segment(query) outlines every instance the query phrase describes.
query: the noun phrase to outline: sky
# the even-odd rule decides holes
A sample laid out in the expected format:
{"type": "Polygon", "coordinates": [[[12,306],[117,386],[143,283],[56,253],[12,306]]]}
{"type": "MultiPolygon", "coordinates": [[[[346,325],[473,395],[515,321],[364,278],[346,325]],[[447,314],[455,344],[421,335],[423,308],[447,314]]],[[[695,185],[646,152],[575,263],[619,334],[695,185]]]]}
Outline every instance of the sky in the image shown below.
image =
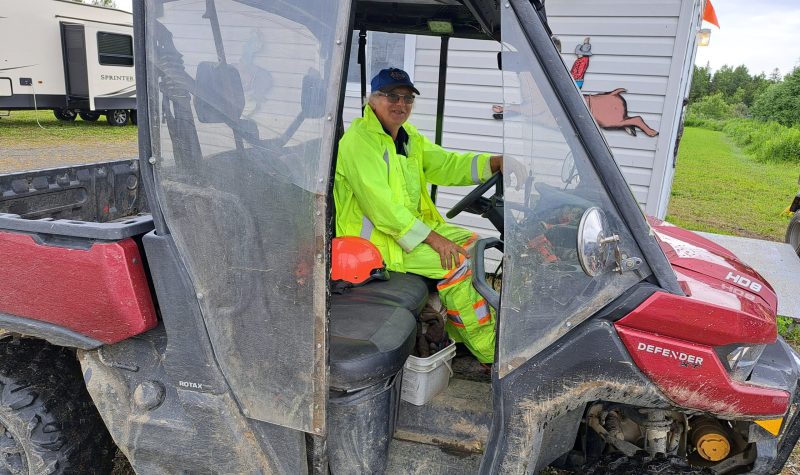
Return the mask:
{"type": "MultiPolygon", "coordinates": [[[[699,47],[695,64],[702,66],[709,63],[714,71],[725,64],[736,66],[745,64],[753,75],[764,71],[768,76],[776,66],[783,75],[789,72],[800,63],[800,0],[713,0],[721,28],[705,23],[704,27],[712,29],[710,45],[706,47],[699,47]]],[[[131,0],[116,0],[117,7],[131,12],[131,0]]]]}
{"type": "Polygon", "coordinates": [[[799,64],[800,56],[800,0],[712,0],[720,25],[720,29],[705,22],[703,26],[712,30],[709,46],[699,48],[695,64],[701,66],[710,63],[712,69],[716,70],[724,64],[735,66],[742,64],[747,66],[751,74],[757,74],[764,71],[768,76],[776,66],[783,75],[799,64]]]}
{"type": "Polygon", "coordinates": [[[128,11],[132,11],[132,0],[115,0],[115,1],[117,8],[128,11]]]}

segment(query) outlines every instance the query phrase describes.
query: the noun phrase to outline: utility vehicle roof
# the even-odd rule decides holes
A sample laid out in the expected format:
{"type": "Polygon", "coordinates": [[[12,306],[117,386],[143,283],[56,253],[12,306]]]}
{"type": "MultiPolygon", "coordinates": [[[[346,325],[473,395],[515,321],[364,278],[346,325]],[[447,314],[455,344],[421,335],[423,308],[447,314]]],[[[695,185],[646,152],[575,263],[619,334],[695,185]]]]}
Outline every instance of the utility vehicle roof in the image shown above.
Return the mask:
{"type": "MultiPolygon", "coordinates": [[[[500,2],[493,0],[355,0],[355,30],[365,29],[375,31],[424,35],[439,35],[430,30],[428,20],[447,20],[453,25],[453,37],[500,40],[500,2]]],[[[256,8],[265,10],[280,11],[282,16],[289,18],[303,18],[303,24],[318,23],[317,19],[303,11],[302,6],[288,0],[271,2],[267,6],[260,0],[234,0],[240,3],[256,8]]],[[[163,0],[167,3],[177,0],[163,0]]]]}
{"type": "Polygon", "coordinates": [[[500,17],[499,2],[492,0],[364,0],[355,2],[355,30],[363,29],[377,31],[423,35],[437,35],[430,30],[428,20],[442,20],[450,22],[454,28],[452,36],[470,38],[499,40],[500,28],[500,17]]]}

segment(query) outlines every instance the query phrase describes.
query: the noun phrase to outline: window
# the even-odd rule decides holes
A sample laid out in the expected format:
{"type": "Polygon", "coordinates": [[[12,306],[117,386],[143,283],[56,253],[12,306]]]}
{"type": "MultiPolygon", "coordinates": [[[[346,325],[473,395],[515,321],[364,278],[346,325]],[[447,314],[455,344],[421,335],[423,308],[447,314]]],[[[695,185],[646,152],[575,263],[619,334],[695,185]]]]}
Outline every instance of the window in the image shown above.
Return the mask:
{"type": "MultiPolygon", "coordinates": [[[[368,31],[366,53],[367,64],[366,73],[368,90],[370,80],[379,70],[391,67],[395,67],[403,69],[411,75],[413,81],[413,69],[415,37],[411,35],[398,34],[368,31]]],[[[360,66],[358,62],[358,31],[353,31],[349,62],[347,82],[353,88],[358,89],[360,82],[360,66]]]]}
{"type": "Polygon", "coordinates": [[[97,32],[97,39],[99,63],[102,65],[121,66],[134,66],[132,36],[105,32],[97,32]]]}

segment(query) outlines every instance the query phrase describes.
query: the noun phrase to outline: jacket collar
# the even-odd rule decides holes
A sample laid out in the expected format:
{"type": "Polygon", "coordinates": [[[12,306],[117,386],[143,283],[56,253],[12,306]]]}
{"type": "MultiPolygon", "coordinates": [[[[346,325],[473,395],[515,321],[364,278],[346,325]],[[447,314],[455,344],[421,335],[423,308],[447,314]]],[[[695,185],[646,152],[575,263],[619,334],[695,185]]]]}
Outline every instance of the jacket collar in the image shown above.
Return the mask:
{"type": "Polygon", "coordinates": [[[391,140],[391,136],[386,132],[381,123],[369,105],[368,104],[364,106],[364,110],[363,119],[365,127],[370,131],[387,135],[391,140]]]}

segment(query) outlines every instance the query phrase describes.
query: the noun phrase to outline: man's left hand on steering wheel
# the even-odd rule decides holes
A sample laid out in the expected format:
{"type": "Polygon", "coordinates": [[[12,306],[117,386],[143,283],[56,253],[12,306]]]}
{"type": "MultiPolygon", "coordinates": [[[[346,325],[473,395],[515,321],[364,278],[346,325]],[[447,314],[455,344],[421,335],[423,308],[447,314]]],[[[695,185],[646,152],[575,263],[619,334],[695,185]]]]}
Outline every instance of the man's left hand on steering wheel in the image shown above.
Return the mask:
{"type": "Polygon", "coordinates": [[[528,175],[527,169],[518,161],[512,158],[506,158],[502,155],[495,155],[490,158],[490,167],[493,174],[497,172],[503,172],[504,168],[508,169],[509,175],[513,175],[516,182],[514,186],[516,190],[519,190],[521,186],[525,181],[528,175]]]}
{"type": "MultiPolygon", "coordinates": [[[[520,187],[524,182],[527,175],[527,170],[522,164],[512,158],[506,159],[501,155],[490,156],[490,167],[493,174],[487,181],[479,185],[475,188],[452,207],[446,214],[447,218],[452,218],[459,214],[467,208],[474,202],[478,201],[484,193],[494,186],[502,179],[504,166],[509,168],[509,174],[514,175],[516,180],[515,189],[519,190],[520,187]]],[[[498,186],[502,187],[502,183],[498,186]]]]}

